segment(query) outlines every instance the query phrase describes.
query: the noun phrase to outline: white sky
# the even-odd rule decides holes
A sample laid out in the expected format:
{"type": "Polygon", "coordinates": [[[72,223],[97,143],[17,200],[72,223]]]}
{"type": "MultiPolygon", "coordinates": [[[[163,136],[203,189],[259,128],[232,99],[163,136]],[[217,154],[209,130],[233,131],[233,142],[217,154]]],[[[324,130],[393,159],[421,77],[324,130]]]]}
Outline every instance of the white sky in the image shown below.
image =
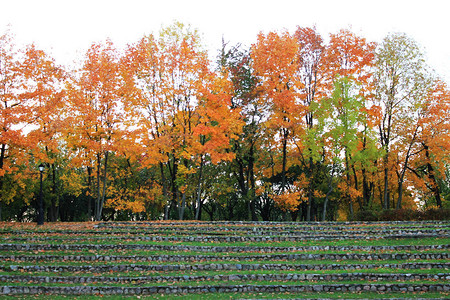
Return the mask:
{"type": "Polygon", "coordinates": [[[341,29],[351,27],[352,31],[372,41],[378,42],[390,32],[405,32],[425,48],[428,62],[446,81],[450,86],[450,0],[429,0],[425,1],[409,0],[310,0],[306,1],[300,0],[226,0],[222,1],[206,0],[158,0],[154,1],[130,0],[0,0],[0,34],[6,30],[8,24],[12,24],[12,30],[19,45],[35,42],[37,46],[51,54],[59,64],[70,64],[74,59],[79,59],[92,42],[99,42],[109,38],[119,47],[135,42],[146,34],[153,33],[157,34],[162,25],[169,25],[175,20],[190,24],[203,34],[204,42],[212,56],[216,54],[221,44],[222,36],[233,44],[240,43],[249,46],[256,41],[256,37],[259,31],[281,30],[286,29],[293,31],[296,26],[315,26],[324,37],[341,29]]]}

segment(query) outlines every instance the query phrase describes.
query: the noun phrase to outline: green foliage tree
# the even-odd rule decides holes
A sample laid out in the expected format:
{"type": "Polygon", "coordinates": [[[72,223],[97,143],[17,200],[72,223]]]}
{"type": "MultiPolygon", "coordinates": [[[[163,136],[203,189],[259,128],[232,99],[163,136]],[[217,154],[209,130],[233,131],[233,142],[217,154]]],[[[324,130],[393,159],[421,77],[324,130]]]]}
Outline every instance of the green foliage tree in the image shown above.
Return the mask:
{"type": "MultiPolygon", "coordinates": [[[[384,179],[383,198],[383,207],[387,210],[390,206],[390,197],[389,174],[392,158],[392,147],[400,141],[402,126],[405,122],[410,123],[412,120],[405,120],[404,116],[411,115],[410,110],[415,108],[424,96],[430,86],[430,82],[422,52],[418,44],[405,34],[399,33],[387,35],[377,50],[375,75],[376,97],[375,97],[377,104],[381,109],[381,120],[378,125],[379,139],[381,145],[384,151],[383,164],[384,179]]],[[[413,137],[409,139],[411,145],[406,147],[406,151],[405,158],[399,180],[399,192],[397,206],[401,208],[402,194],[402,187],[404,175],[407,169],[407,165],[411,147],[415,138],[413,133],[413,137]]]]}

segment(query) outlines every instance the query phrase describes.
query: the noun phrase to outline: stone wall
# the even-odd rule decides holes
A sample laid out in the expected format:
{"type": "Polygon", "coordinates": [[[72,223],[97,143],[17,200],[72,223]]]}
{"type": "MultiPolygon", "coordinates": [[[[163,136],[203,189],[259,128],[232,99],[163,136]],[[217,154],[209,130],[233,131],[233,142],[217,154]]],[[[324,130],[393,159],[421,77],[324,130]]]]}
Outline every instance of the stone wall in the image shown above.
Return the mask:
{"type": "Polygon", "coordinates": [[[149,271],[191,271],[214,270],[309,270],[355,270],[372,269],[377,267],[403,269],[446,269],[450,268],[450,262],[430,263],[428,262],[424,263],[416,262],[414,263],[386,263],[378,264],[368,263],[364,264],[360,263],[348,264],[298,264],[280,263],[268,264],[261,263],[247,264],[243,263],[229,264],[220,263],[202,264],[151,264],[147,265],[139,264],[96,265],[73,266],[67,265],[60,266],[50,265],[30,265],[22,266],[16,265],[0,266],[0,270],[7,272],[12,271],[39,272],[102,272],[149,271]]]}
{"type": "Polygon", "coordinates": [[[335,253],[313,254],[269,254],[247,255],[175,255],[166,255],[162,254],[158,255],[75,255],[0,255],[0,261],[16,261],[20,262],[29,261],[98,261],[126,261],[131,260],[139,262],[150,261],[173,262],[218,261],[252,261],[256,260],[269,261],[292,260],[298,261],[305,260],[330,260],[334,261],[341,260],[398,260],[425,259],[430,260],[447,259],[450,257],[450,253],[445,253],[355,253],[349,253],[341,254],[335,253]]]}
{"type": "Polygon", "coordinates": [[[369,273],[343,273],[339,274],[242,274],[220,275],[194,275],[172,276],[165,276],[161,275],[153,276],[126,277],[122,276],[43,276],[21,275],[0,275],[0,281],[6,282],[11,281],[11,282],[58,283],[75,283],[80,284],[97,282],[100,283],[128,283],[138,284],[154,282],[169,282],[200,281],[216,280],[225,281],[242,281],[246,280],[257,281],[274,281],[272,280],[283,281],[291,280],[302,282],[325,280],[328,281],[358,280],[371,281],[390,281],[433,280],[448,280],[450,283],[450,273],[427,274],[419,273],[400,274],[396,273],[389,274],[369,273]]]}
{"type": "Polygon", "coordinates": [[[281,247],[272,246],[268,247],[260,246],[202,246],[180,245],[160,245],[138,244],[33,244],[27,243],[25,244],[0,244],[0,251],[26,251],[49,250],[78,250],[82,249],[87,250],[136,250],[159,251],[187,251],[222,252],[272,252],[295,251],[384,251],[399,251],[408,250],[413,251],[436,250],[441,250],[450,249],[450,244],[438,245],[410,245],[388,246],[303,246],[281,247]]]}
{"type": "Polygon", "coordinates": [[[42,287],[38,286],[6,286],[0,287],[0,294],[8,295],[19,294],[25,295],[34,294],[60,294],[65,295],[69,294],[78,295],[88,294],[107,295],[138,295],[165,294],[211,293],[232,293],[259,292],[263,293],[282,292],[298,293],[309,292],[363,292],[363,291],[384,293],[399,292],[450,292],[450,285],[446,284],[405,284],[401,283],[395,284],[363,284],[328,284],[306,285],[238,285],[216,286],[174,286],[130,287],[113,287],[91,286],[81,286],[71,287],[63,286],[59,287],[51,286],[42,287]]]}

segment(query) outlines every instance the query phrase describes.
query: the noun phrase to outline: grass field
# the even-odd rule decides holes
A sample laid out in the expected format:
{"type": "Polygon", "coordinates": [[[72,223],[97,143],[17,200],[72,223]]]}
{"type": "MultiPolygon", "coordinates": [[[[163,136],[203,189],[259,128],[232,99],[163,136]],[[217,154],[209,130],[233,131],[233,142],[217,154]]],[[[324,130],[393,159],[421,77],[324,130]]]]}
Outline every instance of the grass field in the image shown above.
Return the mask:
{"type": "Polygon", "coordinates": [[[53,223],[40,226],[22,223],[0,223],[0,297],[11,299],[61,299],[74,298],[93,299],[101,296],[105,299],[141,298],[154,299],[280,299],[304,298],[317,299],[406,298],[450,298],[450,222],[431,221],[427,222],[302,223],[235,222],[123,222],[53,223]]]}

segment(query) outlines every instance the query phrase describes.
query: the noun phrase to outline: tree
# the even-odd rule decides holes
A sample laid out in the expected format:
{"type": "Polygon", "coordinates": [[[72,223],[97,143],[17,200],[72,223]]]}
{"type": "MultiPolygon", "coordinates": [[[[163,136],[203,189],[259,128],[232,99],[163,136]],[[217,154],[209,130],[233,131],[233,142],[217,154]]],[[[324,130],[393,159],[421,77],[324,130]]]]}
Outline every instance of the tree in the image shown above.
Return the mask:
{"type": "Polygon", "coordinates": [[[149,168],[154,165],[158,164],[160,173],[158,185],[161,187],[161,196],[163,199],[165,210],[164,219],[168,219],[170,206],[169,195],[170,187],[169,180],[172,178],[167,178],[166,170],[169,162],[167,158],[166,154],[170,152],[170,146],[168,136],[166,129],[169,122],[169,114],[164,112],[166,104],[163,99],[163,92],[162,83],[164,74],[163,53],[160,48],[161,46],[152,34],[143,38],[135,44],[129,46],[122,60],[122,65],[128,70],[124,73],[125,77],[125,83],[129,88],[130,93],[127,94],[125,109],[131,120],[130,127],[126,130],[134,136],[134,144],[135,152],[144,154],[140,157],[136,155],[136,159],[143,168],[149,168]]]}
{"type": "Polygon", "coordinates": [[[18,172],[21,167],[27,164],[25,148],[31,146],[28,142],[25,129],[31,121],[31,107],[29,99],[22,97],[22,86],[25,84],[24,71],[20,54],[15,48],[13,35],[8,31],[0,37],[0,100],[1,104],[0,109],[1,113],[0,120],[0,221],[2,218],[2,206],[12,201],[18,189],[16,184],[21,185],[21,181],[22,173],[18,172]]]}
{"type": "MultiPolygon", "coordinates": [[[[367,141],[365,147],[362,147],[361,135],[365,137],[370,136],[365,132],[361,132],[361,128],[368,129],[364,127],[367,119],[367,112],[365,109],[365,102],[359,91],[359,85],[345,77],[344,78],[335,80],[334,86],[335,86],[334,92],[330,98],[322,100],[319,110],[321,113],[320,123],[322,128],[329,128],[324,136],[327,141],[327,147],[331,148],[328,153],[333,157],[329,160],[334,164],[343,164],[344,173],[342,177],[346,178],[338,185],[341,191],[345,196],[351,217],[354,212],[353,204],[362,197],[362,193],[358,188],[356,171],[354,166],[357,164],[362,164],[364,169],[364,164],[376,159],[373,154],[376,148],[373,142],[369,149],[367,141]]],[[[364,205],[360,204],[361,209],[364,205]]]]}
{"type": "Polygon", "coordinates": [[[268,110],[268,103],[261,97],[259,97],[258,81],[254,73],[252,66],[252,59],[249,50],[243,48],[239,45],[227,49],[227,45],[223,43],[221,53],[219,59],[219,67],[224,68],[228,71],[233,86],[232,97],[232,107],[239,109],[244,124],[242,132],[238,139],[234,139],[233,150],[235,157],[229,167],[229,173],[234,175],[236,187],[245,203],[247,208],[248,218],[255,221],[258,219],[257,215],[258,199],[256,191],[257,189],[257,178],[261,169],[259,165],[264,163],[259,160],[261,153],[268,150],[262,146],[264,131],[264,124],[268,110]]]}
{"type": "Polygon", "coordinates": [[[162,30],[159,39],[155,40],[152,36],[145,38],[129,50],[129,65],[132,72],[128,82],[136,87],[136,97],[130,97],[128,106],[131,114],[146,127],[139,129],[136,133],[146,154],[144,164],[149,165],[160,164],[162,194],[169,200],[166,207],[165,218],[169,217],[171,207],[178,209],[178,218],[183,220],[188,194],[196,194],[196,214],[199,218],[201,203],[200,199],[204,164],[210,163],[215,164],[223,160],[230,160],[232,156],[228,149],[230,141],[239,130],[240,125],[238,112],[231,109],[231,98],[228,77],[217,75],[210,71],[207,53],[202,50],[197,32],[180,23],[175,24],[162,30]],[[188,191],[188,182],[197,177],[196,192],[188,191]]]}
{"type": "Polygon", "coordinates": [[[122,132],[122,88],[123,84],[120,74],[118,53],[111,42],[107,40],[106,44],[92,44],[86,54],[86,58],[83,67],[74,79],[73,86],[69,88],[68,97],[70,113],[67,111],[68,133],[68,146],[78,151],[77,156],[78,161],[87,166],[89,174],[94,161],[96,172],[96,183],[95,220],[101,220],[103,207],[106,195],[108,162],[110,153],[114,151],[117,143],[121,140],[122,132]]]}
{"type": "Polygon", "coordinates": [[[287,32],[280,34],[272,32],[266,35],[259,33],[257,43],[253,45],[251,54],[254,64],[255,73],[261,83],[262,93],[260,95],[270,102],[269,115],[266,122],[267,129],[272,130],[272,134],[276,144],[281,143],[281,167],[280,174],[281,180],[278,192],[281,195],[285,193],[287,186],[287,175],[288,163],[287,159],[288,155],[288,144],[296,134],[305,130],[304,121],[304,117],[308,109],[298,101],[302,84],[301,80],[298,73],[299,63],[298,50],[299,46],[295,38],[287,32]]]}
{"type": "Polygon", "coordinates": [[[417,120],[414,126],[416,135],[414,153],[410,154],[412,161],[407,165],[407,169],[413,173],[413,181],[423,200],[433,199],[435,201],[426,201],[425,205],[431,205],[430,202],[441,208],[443,207],[442,195],[442,190],[446,188],[443,184],[448,180],[448,174],[447,170],[450,163],[450,92],[447,86],[441,80],[435,80],[432,86],[423,100],[416,108],[417,120]]]}
{"type": "Polygon", "coordinates": [[[27,139],[35,146],[31,151],[36,162],[36,166],[40,161],[46,163],[48,167],[48,173],[51,180],[51,201],[49,219],[53,222],[57,220],[57,201],[59,192],[57,190],[57,166],[59,158],[58,154],[61,142],[58,136],[62,130],[63,122],[61,111],[64,104],[62,100],[63,94],[63,82],[65,74],[61,67],[57,66],[52,59],[41,50],[36,49],[34,45],[27,46],[24,60],[22,64],[23,75],[26,83],[23,87],[22,98],[27,100],[30,111],[30,123],[32,129],[27,135],[27,139]]]}
{"type": "MultiPolygon", "coordinates": [[[[429,86],[429,81],[426,74],[426,68],[423,56],[417,43],[406,35],[401,33],[387,35],[376,52],[376,69],[375,73],[376,95],[376,101],[381,110],[382,117],[378,125],[379,139],[384,152],[383,163],[384,174],[383,207],[388,210],[390,199],[389,174],[389,167],[392,154],[391,151],[392,145],[398,142],[398,136],[403,116],[420,101],[429,86]]],[[[409,154],[405,156],[404,167],[402,173],[406,172],[409,154]]],[[[399,186],[403,184],[403,178],[400,173],[399,186]]],[[[401,207],[401,195],[399,193],[398,206],[401,207]]]]}
{"type": "Polygon", "coordinates": [[[325,48],[322,37],[316,32],[315,28],[304,28],[298,27],[294,35],[299,43],[299,74],[304,87],[300,91],[301,94],[299,99],[307,110],[305,116],[306,129],[304,134],[297,136],[295,142],[300,154],[300,160],[306,171],[308,184],[307,193],[307,205],[306,220],[311,221],[311,212],[314,200],[314,178],[316,166],[315,165],[320,159],[320,155],[319,136],[316,135],[315,125],[316,117],[314,114],[313,107],[326,93],[325,52],[325,48]]]}
{"type": "Polygon", "coordinates": [[[25,220],[34,218],[39,179],[36,164],[46,163],[44,186],[47,217],[52,221],[101,220],[187,219],[270,220],[332,220],[364,216],[367,210],[406,208],[416,208],[418,202],[425,207],[447,207],[449,198],[450,134],[450,93],[448,87],[428,69],[419,46],[404,34],[389,34],[378,47],[346,29],[331,35],[327,45],[314,28],[298,27],[292,34],[287,31],[260,33],[255,44],[247,49],[239,45],[230,48],[224,42],[214,70],[197,31],[179,21],[155,34],[144,37],[121,52],[110,41],[92,44],[78,70],[66,72],[46,53],[31,45],[18,50],[9,31],[0,37],[0,218],[25,220]]]}
{"type": "MultiPolygon", "coordinates": [[[[133,81],[145,87],[144,88],[135,106],[135,115],[144,121],[146,129],[141,131],[142,137],[141,139],[147,150],[146,157],[150,159],[156,158],[160,166],[163,194],[172,201],[168,202],[164,218],[168,219],[170,206],[178,208],[178,218],[183,219],[186,202],[186,193],[184,192],[187,176],[192,173],[188,167],[190,155],[186,150],[192,140],[193,125],[199,118],[194,112],[200,94],[199,87],[208,73],[206,53],[200,50],[199,37],[197,33],[180,23],[176,23],[172,26],[163,29],[157,41],[151,36],[142,40],[131,52],[135,57],[135,65],[133,81]],[[166,176],[167,169],[169,174],[166,176]]],[[[148,161],[147,165],[153,165],[155,161],[148,161]]]]}

